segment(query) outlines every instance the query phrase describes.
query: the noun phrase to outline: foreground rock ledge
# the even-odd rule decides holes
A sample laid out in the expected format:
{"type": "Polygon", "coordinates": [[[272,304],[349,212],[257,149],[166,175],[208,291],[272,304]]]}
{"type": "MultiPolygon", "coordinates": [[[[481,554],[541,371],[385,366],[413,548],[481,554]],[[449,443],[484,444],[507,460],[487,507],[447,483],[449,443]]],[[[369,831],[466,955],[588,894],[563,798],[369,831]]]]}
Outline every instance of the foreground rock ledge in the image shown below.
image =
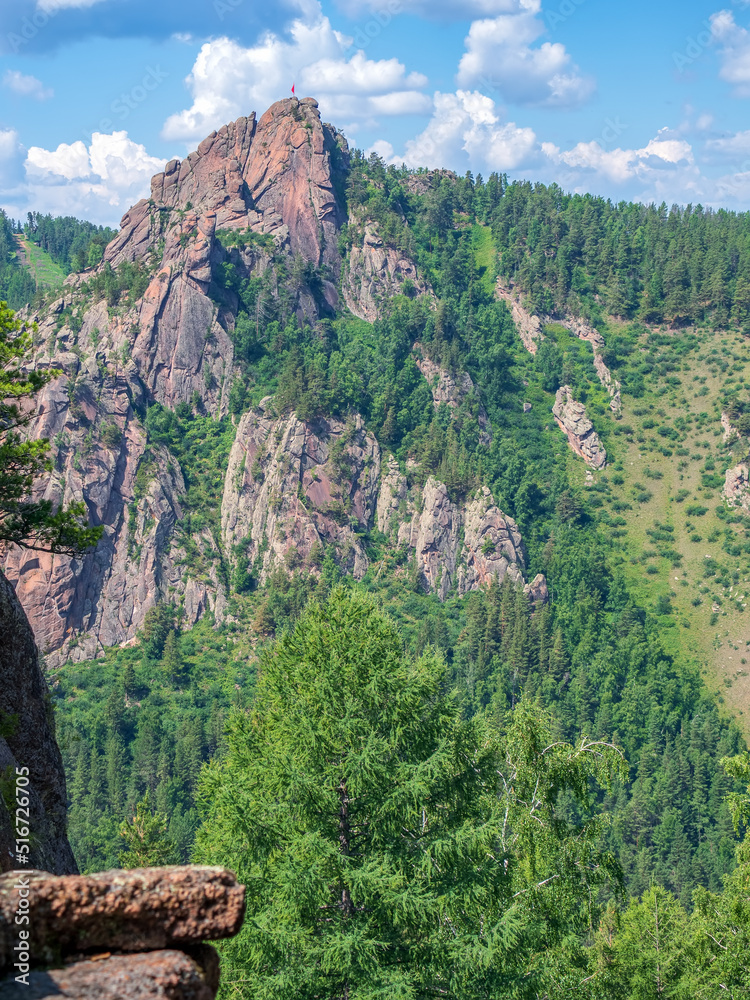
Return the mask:
{"type": "Polygon", "coordinates": [[[178,950],[162,950],[136,955],[95,956],[91,959],[74,963],[59,969],[31,972],[28,977],[29,985],[19,984],[12,978],[0,983],[0,1000],[23,997],[27,1000],[146,1000],[152,998],[167,1000],[213,1000],[218,986],[218,956],[210,946],[203,946],[190,955],[178,950]]]}
{"type": "MultiPolygon", "coordinates": [[[[220,867],[176,866],[160,868],[110,871],[87,876],[55,876],[39,871],[27,872],[23,877],[29,880],[30,950],[33,965],[53,965],[66,956],[97,950],[103,952],[140,952],[196,944],[204,940],[217,940],[233,936],[241,927],[244,915],[244,886],[238,885],[235,874],[220,867]]],[[[18,932],[12,921],[20,899],[17,874],[9,873],[0,878],[0,965],[6,969],[10,966],[18,932]]]]}

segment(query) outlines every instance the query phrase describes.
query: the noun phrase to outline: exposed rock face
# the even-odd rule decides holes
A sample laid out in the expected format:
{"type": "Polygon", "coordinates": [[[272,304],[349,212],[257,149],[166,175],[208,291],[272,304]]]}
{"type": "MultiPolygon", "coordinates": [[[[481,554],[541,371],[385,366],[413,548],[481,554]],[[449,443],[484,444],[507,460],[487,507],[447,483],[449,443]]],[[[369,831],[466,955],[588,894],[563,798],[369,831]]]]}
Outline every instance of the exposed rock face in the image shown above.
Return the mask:
{"type": "Polygon", "coordinates": [[[621,389],[621,385],[619,381],[615,379],[611,372],[607,367],[599,353],[595,351],[594,360],[594,366],[600,380],[611,396],[610,405],[610,409],[616,413],[620,413],[622,409],[621,389]]]}
{"type": "Polygon", "coordinates": [[[118,362],[90,358],[82,362],[72,353],[64,375],[43,390],[38,413],[30,428],[31,436],[50,438],[54,469],[41,492],[55,504],[84,500],[93,523],[106,526],[96,550],[77,559],[13,548],[6,555],[5,570],[28,614],[40,644],[52,664],[68,656],[76,660],[96,655],[101,649],[133,638],[150,606],[171,594],[173,600],[183,598],[188,621],[193,624],[207,607],[220,610],[223,594],[217,578],[213,583],[188,578],[177,564],[183,553],[174,532],[181,519],[185,486],[178,466],[162,446],[146,450],[146,434],[135,410],[144,396],[132,361],[123,368],[118,362]]]}
{"type": "Polygon", "coordinates": [[[29,1000],[151,1000],[157,998],[168,1000],[214,1000],[219,985],[219,962],[217,953],[209,946],[198,946],[190,956],[182,951],[166,950],[127,956],[106,954],[47,971],[31,971],[24,981],[29,985],[21,985],[9,978],[0,983],[0,1000],[23,997],[29,1000]]]}
{"type": "MultiPolygon", "coordinates": [[[[29,891],[29,945],[36,964],[52,964],[67,955],[98,950],[129,952],[148,951],[231,937],[239,931],[244,917],[244,887],[238,884],[235,875],[226,869],[195,865],[122,871],[116,870],[85,876],[54,877],[42,872],[30,871],[26,875],[29,891]]],[[[12,965],[17,934],[13,919],[20,899],[16,873],[0,876],[0,967],[12,965]]]]}
{"type": "Polygon", "coordinates": [[[188,866],[104,872],[93,876],[56,878],[34,871],[26,872],[21,883],[17,872],[0,878],[0,972],[8,975],[0,984],[0,997],[32,996],[38,1000],[67,997],[71,1000],[137,1000],[160,997],[176,1000],[213,1000],[219,987],[219,961],[214,949],[202,943],[205,938],[216,940],[232,936],[240,930],[244,916],[244,890],[231,872],[218,868],[188,866]],[[28,903],[27,952],[19,954],[19,927],[14,923],[23,892],[28,903]],[[38,966],[53,966],[49,971],[36,971],[38,966]]]}
{"type": "Polygon", "coordinates": [[[258,573],[263,581],[272,567],[281,563],[291,568],[303,564],[313,569],[322,556],[321,545],[332,546],[342,568],[360,580],[369,566],[364,547],[354,528],[368,528],[374,520],[378,497],[381,451],[375,438],[364,430],[362,418],[357,416],[348,424],[336,419],[321,419],[304,423],[294,415],[278,418],[267,400],[241,418],[230,458],[222,504],[222,533],[227,552],[241,542],[252,565],[259,559],[258,573]]]}
{"type": "Polygon", "coordinates": [[[544,339],[542,324],[539,318],[525,309],[521,303],[519,294],[505,284],[502,278],[497,281],[496,291],[497,297],[506,302],[521,339],[527,350],[534,356],[537,352],[539,345],[544,339]]]}
{"type": "Polygon", "coordinates": [[[353,314],[372,323],[381,315],[382,303],[388,298],[403,291],[403,282],[410,280],[413,286],[411,295],[429,294],[429,288],[419,277],[416,265],[413,261],[393,247],[385,245],[379,234],[376,221],[368,220],[365,224],[361,245],[355,244],[351,249],[342,276],[342,290],[345,303],[353,314]]]}
{"type": "Polygon", "coordinates": [[[496,295],[507,304],[523,344],[532,355],[536,354],[540,343],[544,340],[543,325],[547,322],[554,322],[566,327],[577,337],[590,343],[594,354],[594,365],[598,378],[611,397],[610,408],[616,413],[621,412],[621,386],[609,370],[601,356],[601,352],[605,345],[602,336],[584,320],[578,317],[561,317],[551,316],[541,318],[532,314],[522,306],[519,293],[501,278],[497,282],[496,295]]]}
{"type": "Polygon", "coordinates": [[[15,860],[16,844],[15,805],[30,809],[29,826],[33,833],[28,860],[29,866],[61,874],[76,872],[77,868],[67,837],[67,801],[65,777],[61,755],[55,741],[48,689],[39,665],[36,644],[26,616],[12,588],[0,572],[0,717],[5,735],[0,737],[0,769],[11,778],[13,818],[4,798],[0,798],[0,870],[6,871],[23,865],[15,860]],[[23,786],[13,784],[18,769],[22,769],[23,786]],[[28,796],[28,804],[18,800],[17,796],[28,796]]]}
{"type": "Polygon", "coordinates": [[[376,511],[376,522],[378,530],[382,533],[395,536],[399,535],[400,527],[408,512],[411,518],[412,512],[409,507],[407,481],[400,471],[398,463],[393,456],[388,456],[387,471],[381,473],[382,476],[376,511]]]}
{"type": "MultiPolygon", "coordinates": [[[[326,268],[333,281],[323,282],[324,301],[317,302],[305,285],[297,290],[297,308],[311,317],[335,305],[339,261],[335,236],[346,215],[336,196],[338,178],[347,163],[347,145],[331,126],[322,124],[315,101],[294,99],[275,103],[260,119],[242,118],[208,137],[183,162],[173,161],[152,182],[152,198],[138,203],[123,219],[121,231],[107,249],[102,267],[137,263],[150,279],[143,295],[132,304],[109,307],[103,298],[94,303],[85,283],[92,273],[69,278],[64,296],[39,315],[33,366],[61,368],[65,374],[43,389],[30,437],[50,437],[55,468],[38,492],[56,502],[85,501],[93,524],[104,524],[105,533],[95,552],[77,560],[11,550],[3,565],[29,615],[35,633],[51,663],[93,656],[100,648],[132,639],[150,606],[160,599],[183,600],[188,623],[210,608],[220,616],[224,597],[218,574],[212,570],[199,581],[179,564],[184,553],[177,535],[185,487],[176,465],[162,448],[148,451],[139,413],[154,400],[170,408],[195,401],[213,416],[226,415],[233,371],[234,294],[216,288],[215,272],[228,259],[240,277],[266,273],[271,254],[256,242],[227,251],[215,234],[220,230],[239,229],[272,235],[277,248],[326,268]]],[[[205,553],[217,546],[207,533],[194,540],[205,553]]]]}
{"type": "Polygon", "coordinates": [[[739,431],[732,424],[728,415],[724,412],[721,413],[721,424],[723,432],[723,442],[726,444],[740,437],[739,431]]]}
{"type": "Polygon", "coordinates": [[[333,419],[302,422],[294,415],[276,418],[269,399],[241,419],[229,463],[222,507],[222,532],[226,551],[244,551],[258,578],[264,581],[275,566],[303,567],[317,573],[324,546],[331,549],[342,568],[360,580],[370,565],[358,531],[376,526],[397,545],[411,548],[423,586],[444,599],[455,586],[461,594],[487,584],[494,577],[521,580],[526,558],[517,525],[497,508],[488,489],[479,490],[466,505],[451,501],[446,486],[430,476],[421,492],[411,489],[392,455],[383,466],[377,440],[365,430],[360,416],[347,423],[333,419]]]}
{"type": "Polygon", "coordinates": [[[413,350],[418,354],[417,365],[430,386],[436,410],[443,403],[453,410],[457,410],[467,399],[474,398],[477,419],[480,429],[480,442],[487,447],[491,442],[491,429],[487,414],[479,398],[472,380],[468,373],[462,372],[454,377],[450,373],[433,362],[430,358],[423,356],[421,343],[414,343],[413,350]]]}
{"type": "Polygon", "coordinates": [[[726,471],[725,482],[723,490],[723,495],[730,507],[739,507],[750,512],[750,471],[747,463],[742,463],[726,471]]]}
{"type": "MultiPolygon", "coordinates": [[[[279,418],[267,402],[241,418],[224,483],[220,538],[203,529],[189,539],[203,555],[204,569],[186,566],[185,483],[176,462],[164,447],[148,444],[142,418],[154,401],[170,408],[187,404],[214,416],[226,415],[235,370],[231,336],[238,300],[223,280],[227,263],[240,280],[261,276],[272,294],[276,275],[269,247],[326,268],[321,295],[301,282],[290,294],[291,309],[312,319],[335,308],[340,264],[336,236],[346,216],[337,195],[347,164],[346,142],[319,117],[316,101],[291,99],[274,104],[259,121],[244,117],[212,134],[182,162],[173,160],[152,181],[152,197],[128,211],[98,273],[68,278],[64,296],[38,316],[33,365],[64,370],[41,394],[30,436],[50,438],[54,469],[37,490],[56,504],[82,500],[104,533],[95,551],[77,559],[10,549],[3,563],[50,663],[90,658],[106,647],[134,639],[148,609],[161,599],[182,604],[188,626],[210,608],[220,621],[227,600],[217,562],[244,552],[261,583],[276,564],[316,572],[325,550],[331,551],[342,570],[362,579],[369,566],[361,534],[377,522],[397,543],[411,546],[424,585],[444,596],[456,586],[461,593],[502,574],[520,578],[524,563],[516,527],[488,502],[480,515],[471,514],[473,502],[456,506],[436,479],[426,484],[419,516],[414,493],[391,463],[382,483],[379,446],[360,419],[300,421],[295,415],[279,418]],[[144,293],[115,306],[95,297],[89,282],[102,282],[108,267],[132,269],[144,293]]],[[[352,309],[373,319],[381,297],[393,294],[408,277],[419,293],[432,294],[419,280],[413,263],[382,243],[374,223],[367,222],[362,246],[353,250],[341,285],[352,309]]],[[[430,385],[434,403],[476,417],[481,442],[490,444],[490,425],[469,375],[453,376],[421,357],[418,364],[430,385]]],[[[444,174],[438,171],[411,179],[419,190],[433,188],[444,174]]]]}
{"type": "Polygon", "coordinates": [[[488,488],[480,488],[465,505],[451,502],[446,486],[433,477],[428,478],[420,497],[410,490],[394,459],[390,458],[388,475],[384,479],[378,506],[378,527],[399,546],[407,546],[413,550],[418,575],[424,587],[445,600],[454,586],[460,595],[487,585],[494,577],[501,581],[507,576],[514,581],[522,581],[526,556],[518,526],[497,507],[488,488]]]}
{"type": "Polygon", "coordinates": [[[605,345],[601,334],[581,318],[571,317],[555,320],[567,328],[579,338],[590,343],[594,354],[594,367],[601,383],[607,390],[611,398],[610,407],[614,413],[619,413],[622,407],[621,398],[621,383],[614,378],[601,356],[601,352],[605,345]]]}
{"type": "Polygon", "coordinates": [[[464,516],[464,552],[459,573],[459,593],[465,593],[478,587],[488,585],[494,577],[501,581],[507,576],[516,583],[522,580],[522,570],[527,562],[520,533],[515,522],[498,508],[490,491],[486,486],[478,490],[471,501],[466,505],[464,516]]]}
{"type": "Polygon", "coordinates": [[[540,608],[549,603],[550,597],[546,579],[542,574],[538,574],[532,581],[524,586],[524,591],[531,605],[536,609],[540,608]]]}
{"type": "Polygon", "coordinates": [[[437,593],[441,600],[445,600],[456,578],[457,561],[461,522],[460,510],[450,501],[446,486],[430,476],[423,490],[423,509],[412,523],[411,544],[414,549],[419,573],[424,585],[432,592],[437,593]]]}
{"type": "Polygon", "coordinates": [[[569,386],[563,386],[557,392],[552,411],[557,423],[566,435],[572,449],[592,468],[598,470],[603,469],[606,464],[606,453],[586,413],[584,405],[574,399],[569,386]]]}
{"type": "Polygon", "coordinates": [[[124,217],[121,232],[107,250],[106,258],[114,264],[123,259],[133,260],[145,255],[164,233],[162,215],[177,210],[195,213],[191,224],[199,226],[196,251],[202,261],[202,242],[209,243],[216,229],[248,228],[272,234],[306,260],[337,267],[336,232],[346,218],[335,192],[336,173],[345,168],[348,151],[345,141],[330,125],[322,124],[316,100],[291,98],[274,103],[256,123],[255,115],[235,121],[208,136],[184,161],[173,160],[151,182],[151,201],[141,201],[124,217]]]}

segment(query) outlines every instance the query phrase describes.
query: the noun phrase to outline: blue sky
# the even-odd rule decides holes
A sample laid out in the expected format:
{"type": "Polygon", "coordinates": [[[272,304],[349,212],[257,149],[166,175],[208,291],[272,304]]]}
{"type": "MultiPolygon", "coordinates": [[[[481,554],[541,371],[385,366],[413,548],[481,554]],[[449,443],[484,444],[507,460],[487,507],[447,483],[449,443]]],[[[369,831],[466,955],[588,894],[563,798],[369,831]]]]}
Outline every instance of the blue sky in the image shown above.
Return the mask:
{"type": "Polygon", "coordinates": [[[148,193],[150,176],[173,156],[182,157],[216,126],[287,96],[294,81],[299,96],[316,96],[324,117],[345,131],[351,144],[377,151],[389,161],[487,174],[493,170],[612,197],[750,209],[750,0],[649,0],[363,0],[258,2],[251,0],[6,0],[0,9],[0,205],[17,217],[32,209],[80,216],[115,225],[132,203],[148,193]]]}

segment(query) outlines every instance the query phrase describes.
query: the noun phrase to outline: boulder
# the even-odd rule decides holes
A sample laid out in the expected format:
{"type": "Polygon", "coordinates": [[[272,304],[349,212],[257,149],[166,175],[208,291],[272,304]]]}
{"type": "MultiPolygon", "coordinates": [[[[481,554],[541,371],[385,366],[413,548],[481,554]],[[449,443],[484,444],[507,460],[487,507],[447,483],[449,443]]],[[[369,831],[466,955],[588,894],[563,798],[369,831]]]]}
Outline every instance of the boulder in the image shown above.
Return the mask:
{"type": "Polygon", "coordinates": [[[586,413],[585,406],[574,399],[569,386],[563,386],[557,392],[552,412],[558,425],[566,435],[572,449],[593,469],[600,470],[606,466],[606,453],[593,426],[586,413]]]}
{"type": "Polygon", "coordinates": [[[205,945],[191,950],[191,954],[176,950],[162,950],[127,956],[106,953],[46,971],[30,971],[23,984],[10,977],[0,983],[0,1000],[91,1000],[214,1000],[219,985],[219,959],[214,949],[205,945]]]}
{"type": "MultiPolygon", "coordinates": [[[[29,871],[22,876],[28,890],[30,945],[33,963],[39,965],[52,964],[68,955],[99,950],[127,952],[148,951],[231,937],[239,931],[244,917],[244,886],[239,885],[233,873],[221,868],[193,866],[109,871],[86,876],[75,875],[56,877],[43,872],[29,871]]],[[[21,897],[17,871],[0,877],[0,964],[7,968],[13,960],[13,948],[17,941],[17,929],[13,920],[21,897]]]]}

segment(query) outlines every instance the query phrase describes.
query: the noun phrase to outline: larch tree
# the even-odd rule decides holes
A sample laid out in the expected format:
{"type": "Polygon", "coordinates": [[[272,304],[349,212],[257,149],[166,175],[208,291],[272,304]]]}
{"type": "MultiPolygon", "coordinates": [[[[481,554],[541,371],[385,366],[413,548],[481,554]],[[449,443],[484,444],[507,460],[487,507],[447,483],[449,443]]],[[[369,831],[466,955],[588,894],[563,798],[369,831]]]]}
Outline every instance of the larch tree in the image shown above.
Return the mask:
{"type": "Polygon", "coordinates": [[[584,913],[589,891],[615,873],[612,860],[596,853],[597,824],[570,830],[556,812],[557,793],[566,788],[585,802],[593,779],[607,782],[621,770],[621,756],[607,744],[551,744],[542,714],[520,709],[502,734],[481,718],[465,722],[444,692],[445,662],[431,649],[415,661],[407,656],[397,627],[367,594],[336,587],[325,605],[310,604],[292,631],[282,636],[260,663],[256,701],[250,713],[235,712],[227,729],[227,750],[204,770],[200,787],[204,821],[197,840],[195,861],[230,865],[247,887],[247,920],[239,938],[222,946],[227,996],[374,1000],[378,998],[450,997],[533,996],[548,969],[549,946],[584,913]]]}

